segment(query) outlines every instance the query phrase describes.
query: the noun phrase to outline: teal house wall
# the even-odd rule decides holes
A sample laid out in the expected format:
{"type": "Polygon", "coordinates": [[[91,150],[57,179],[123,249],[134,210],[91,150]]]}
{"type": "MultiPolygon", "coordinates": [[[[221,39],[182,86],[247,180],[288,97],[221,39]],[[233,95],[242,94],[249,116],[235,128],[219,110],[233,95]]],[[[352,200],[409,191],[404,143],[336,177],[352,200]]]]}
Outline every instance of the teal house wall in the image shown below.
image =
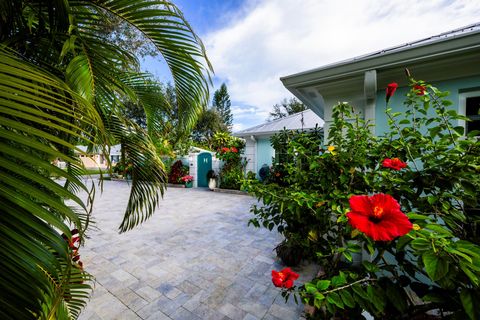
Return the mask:
{"type": "MultiPolygon", "coordinates": [[[[460,106],[460,94],[471,92],[480,92],[480,75],[478,76],[468,77],[443,81],[441,81],[430,83],[435,87],[442,91],[447,91],[451,94],[447,97],[453,104],[448,108],[455,110],[460,113],[462,113],[460,106]]],[[[380,136],[389,131],[386,112],[385,91],[380,89],[377,93],[375,113],[375,134],[380,136]]],[[[390,100],[389,107],[392,108],[392,112],[403,112],[407,109],[403,103],[407,93],[410,89],[409,87],[399,87],[396,91],[394,95],[390,100]]],[[[434,116],[434,110],[430,108],[428,115],[434,116]]],[[[453,125],[463,125],[460,123],[456,123],[453,125]]],[[[428,82],[428,79],[421,79],[424,80],[428,82]]]]}
{"type": "Polygon", "coordinates": [[[270,137],[261,137],[263,138],[258,138],[257,143],[257,166],[256,170],[257,174],[258,172],[263,165],[266,164],[269,166],[273,165],[272,164],[272,159],[275,155],[275,151],[270,142],[270,137]]]}

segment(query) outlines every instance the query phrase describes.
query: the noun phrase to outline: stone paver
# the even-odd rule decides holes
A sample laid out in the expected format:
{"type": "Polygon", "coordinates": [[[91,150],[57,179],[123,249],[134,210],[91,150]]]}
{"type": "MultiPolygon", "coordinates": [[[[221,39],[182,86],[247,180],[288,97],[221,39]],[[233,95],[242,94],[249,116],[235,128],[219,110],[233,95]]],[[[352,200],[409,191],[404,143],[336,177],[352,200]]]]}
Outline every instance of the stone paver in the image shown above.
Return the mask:
{"type": "MultiPolygon", "coordinates": [[[[249,209],[256,199],[242,195],[216,193],[200,189],[168,189],[155,214],[140,226],[120,235],[118,229],[128,200],[129,184],[119,181],[105,181],[103,194],[97,193],[93,215],[95,222],[85,246],[80,251],[85,268],[96,277],[94,292],[86,308],[80,316],[80,320],[107,319],[217,319],[221,320],[252,319],[299,319],[304,307],[290,303],[284,304],[279,290],[271,284],[271,270],[284,268],[276,259],[273,249],[282,239],[277,233],[246,226],[251,216],[249,209]]],[[[298,282],[308,279],[316,272],[315,266],[308,265],[294,269],[302,275],[298,282]]]]}

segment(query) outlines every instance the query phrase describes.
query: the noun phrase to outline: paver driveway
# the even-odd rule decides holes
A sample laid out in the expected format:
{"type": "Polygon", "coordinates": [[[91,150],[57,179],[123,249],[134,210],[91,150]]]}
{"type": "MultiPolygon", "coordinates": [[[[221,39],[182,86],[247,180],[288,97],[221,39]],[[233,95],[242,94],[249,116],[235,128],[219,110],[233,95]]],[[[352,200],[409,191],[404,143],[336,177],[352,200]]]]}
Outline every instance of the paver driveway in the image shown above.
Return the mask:
{"type": "MultiPolygon", "coordinates": [[[[298,319],[304,307],[291,303],[285,304],[278,289],[271,284],[271,269],[279,269],[284,267],[278,263],[272,250],[281,239],[277,233],[247,226],[250,205],[256,201],[248,196],[219,193],[198,189],[168,189],[155,215],[142,225],[122,235],[117,232],[127,201],[129,186],[126,182],[104,181],[104,194],[97,194],[93,216],[96,222],[96,229],[90,230],[90,238],[80,252],[85,268],[97,278],[92,298],[80,317],[81,320],[92,319],[298,319]]],[[[300,282],[304,279],[309,279],[314,272],[312,266],[296,270],[301,272],[300,282]]]]}

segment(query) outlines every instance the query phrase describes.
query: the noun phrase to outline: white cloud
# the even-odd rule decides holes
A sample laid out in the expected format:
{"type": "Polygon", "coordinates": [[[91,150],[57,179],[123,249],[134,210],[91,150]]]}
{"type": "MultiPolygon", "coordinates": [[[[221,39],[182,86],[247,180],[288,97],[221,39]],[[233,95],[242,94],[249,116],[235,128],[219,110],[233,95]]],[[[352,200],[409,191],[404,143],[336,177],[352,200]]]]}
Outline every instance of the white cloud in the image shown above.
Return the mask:
{"type": "Polygon", "coordinates": [[[474,0],[443,1],[393,0],[388,1],[368,0],[332,1],[306,0],[266,0],[254,2],[248,1],[241,17],[237,17],[226,27],[209,34],[204,37],[208,55],[214,67],[217,78],[227,82],[228,89],[233,102],[243,107],[234,108],[234,120],[250,124],[256,124],[264,121],[273,104],[290,95],[279,80],[281,76],[303,71],[393,46],[420,39],[476,22],[480,14],[480,1],[474,0]],[[251,117],[252,106],[255,106],[256,117],[251,117]]]}

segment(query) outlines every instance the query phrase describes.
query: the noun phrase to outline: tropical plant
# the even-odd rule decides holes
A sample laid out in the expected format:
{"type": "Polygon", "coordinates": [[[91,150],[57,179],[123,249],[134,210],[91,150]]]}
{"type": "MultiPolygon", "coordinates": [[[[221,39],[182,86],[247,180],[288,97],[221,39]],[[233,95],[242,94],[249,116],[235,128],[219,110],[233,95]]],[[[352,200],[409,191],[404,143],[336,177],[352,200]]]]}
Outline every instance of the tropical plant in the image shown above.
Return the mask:
{"type": "Polygon", "coordinates": [[[231,103],[227,88],[225,83],[222,83],[220,88],[214,92],[212,103],[213,107],[219,114],[221,118],[223,125],[228,129],[225,131],[231,131],[233,123],[233,116],[231,110],[231,103]]]}
{"type": "Polygon", "coordinates": [[[205,149],[213,150],[214,148],[215,135],[218,133],[226,133],[228,130],[227,126],[223,123],[221,116],[215,108],[211,108],[206,110],[200,115],[196,124],[191,133],[191,138],[194,144],[200,147],[207,148],[205,149]]]}
{"type": "MultiPolygon", "coordinates": [[[[304,302],[317,308],[312,318],[325,319],[337,318],[362,319],[364,309],[378,319],[420,318],[430,316],[477,319],[480,315],[475,303],[480,300],[480,248],[478,203],[480,150],[479,131],[471,132],[465,136],[463,127],[457,126],[458,120],[469,121],[452,109],[446,93],[428,84],[409,78],[411,90],[405,98],[405,112],[394,112],[386,107],[390,132],[380,137],[373,136],[370,126],[345,102],[333,108],[333,121],[329,129],[328,148],[315,149],[307,148],[308,142],[293,138],[288,144],[288,156],[297,160],[287,164],[286,185],[251,183],[249,189],[264,203],[251,208],[256,215],[252,221],[253,225],[277,229],[288,238],[294,238],[308,255],[324,267],[317,277],[300,288],[299,292],[304,302]]],[[[387,90],[387,102],[398,86],[392,83],[387,90]]]]}
{"type": "Polygon", "coordinates": [[[88,298],[90,277],[77,262],[78,250],[69,245],[73,238],[71,228],[78,230],[79,242],[83,243],[90,222],[94,189],[88,188],[79,177],[84,171],[73,151],[76,145],[101,145],[105,156],[109,145],[120,142],[132,165],[132,189],[124,217],[119,230],[124,233],[152,215],[163,193],[166,177],[165,169],[157,154],[151,138],[155,131],[155,107],[164,97],[159,94],[159,87],[150,74],[139,73],[139,63],[136,57],[116,44],[103,30],[109,27],[112,19],[121,20],[143,35],[164,58],[172,73],[178,101],[179,126],[186,130],[192,127],[207,101],[210,67],[202,44],[177,7],[168,1],[143,0],[131,1],[110,0],[83,1],[63,0],[47,1],[25,0],[7,1],[1,0],[0,5],[0,196],[2,204],[0,219],[0,319],[69,319],[77,316],[88,298]],[[138,126],[124,117],[122,111],[127,103],[134,103],[144,108],[147,115],[148,134],[138,126]],[[67,170],[61,170],[52,164],[57,158],[67,163],[67,170]],[[65,183],[51,180],[51,174],[64,178],[65,183]],[[86,202],[79,197],[78,192],[87,192],[86,202]]]}
{"type": "Polygon", "coordinates": [[[281,102],[276,104],[273,106],[273,110],[269,115],[269,121],[280,119],[299,112],[303,111],[307,109],[305,105],[300,101],[294,97],[287,100],[286,98],[281,101],[281,102]]]}
{"type": "Polygon", "coordinates": [[[177,184],[181,183],[181,178],[186,175],[187,175],[189,171],[189,167],[184,165],[183,164],[181,160],[178,160],[174,162],[170,168],[168,175],[168,182],[173,184],[177,184]]]}

